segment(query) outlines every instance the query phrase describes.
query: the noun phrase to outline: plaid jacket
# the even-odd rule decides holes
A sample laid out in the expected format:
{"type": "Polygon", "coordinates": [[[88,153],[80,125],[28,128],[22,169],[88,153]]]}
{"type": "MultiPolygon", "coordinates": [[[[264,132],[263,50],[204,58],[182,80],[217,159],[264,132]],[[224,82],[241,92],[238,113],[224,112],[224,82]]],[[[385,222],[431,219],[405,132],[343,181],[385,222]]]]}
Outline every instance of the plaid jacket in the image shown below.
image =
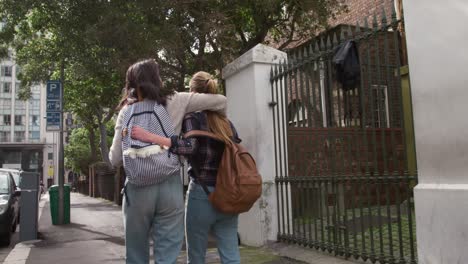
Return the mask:
{"type": "MultiPolygon", "coordinates": [[[[171,139],[171,147],[169,150],[173,153],[185,156],[188,158],[189,165],[188,172],[192,180],[196,178],[200,180],[208,186],[215,186],[217,172],[224,149],[224,144],[211,138],[204,138],[204,137],[184,139],[174,135],[171,139]],[[191,168],[195,165],[200,175],[195,175],[193,168],[191,168]]],[[[207,116],[205,112],[195,112],[185,115],[182,127],[182,132],[186,133],[192,130],[202,130],[209,131],[207,124],[207,116]]],[[[232,123],[231,124],[231,128],[233,132],[233,136],[232,140],[237,143],[241,142],[238,136],[237,132],[232,123]]]]}

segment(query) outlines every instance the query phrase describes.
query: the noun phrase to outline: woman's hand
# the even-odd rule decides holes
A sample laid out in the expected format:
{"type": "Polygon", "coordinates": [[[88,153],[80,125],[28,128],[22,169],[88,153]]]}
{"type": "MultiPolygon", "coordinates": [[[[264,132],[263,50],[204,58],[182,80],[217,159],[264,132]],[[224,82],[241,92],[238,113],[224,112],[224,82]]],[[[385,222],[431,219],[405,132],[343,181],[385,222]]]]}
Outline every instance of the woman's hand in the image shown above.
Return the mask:
{"type": "Polygon", "coordinates": [[[152,134],[144,129],[138,126],[134,126],[131,130],[131,136],[134,140],[135,139],[142,141],[142,142],[155,143],[153,142],[152,141],[152,134]]]}

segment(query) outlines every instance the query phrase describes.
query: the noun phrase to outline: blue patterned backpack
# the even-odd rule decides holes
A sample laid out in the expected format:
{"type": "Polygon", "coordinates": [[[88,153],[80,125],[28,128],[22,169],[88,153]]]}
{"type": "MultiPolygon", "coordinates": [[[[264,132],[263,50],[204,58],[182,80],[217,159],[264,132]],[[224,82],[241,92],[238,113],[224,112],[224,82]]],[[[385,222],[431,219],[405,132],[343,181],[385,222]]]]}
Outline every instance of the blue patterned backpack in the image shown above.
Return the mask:
{"type": "Polygon", "coordinates": [[[169,177],[179,173],[180,169],[180,163],[177,155],[168,153],[168,150],[156,145],[131,138],[131,131],[133,126],[139,126],[151,133],[166,137],[170,137],[174,135],[174,129],[168,113],[163,105],[151,100],[146,100],[132,104],[125,109],[122,127],[122,140],[123,164],[126,175],[129,182],[138,186],[145,186],[159,183],[165,180],[169,177]]]}

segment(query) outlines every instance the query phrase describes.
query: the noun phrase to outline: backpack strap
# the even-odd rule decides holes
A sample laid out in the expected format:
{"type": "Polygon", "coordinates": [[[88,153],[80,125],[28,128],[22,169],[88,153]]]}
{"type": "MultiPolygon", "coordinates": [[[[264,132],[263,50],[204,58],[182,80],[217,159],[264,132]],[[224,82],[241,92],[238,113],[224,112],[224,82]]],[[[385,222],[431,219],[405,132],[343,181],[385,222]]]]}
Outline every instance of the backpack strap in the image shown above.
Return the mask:
{"type": "MultiPolygon", "coordinates": [[[[213,133],[207,131],[199,130],[191,130],[183,135],[184,138],[201,137],[205,137],[213,139],[221,142],[224,143],[224,141],[218,136],[213,133]]],[[[195,178],[195,182],[202,186],[205,192],[208,196],[210,195],[210,191],[208,190],[207,186],[204,182],[199,179],[199,170],[197,166],[197,164],[192,163],[192,168],[196,177],[195,178]]]]}
{"type": "Polygon", "coordinates": [[[213,133],[207,131],[199,130],[191,130],[183,135],[184,138],[199,137],[206,137],[211,138],[218,141],[224,142],[221,137],[218,136],[213,133]]]}

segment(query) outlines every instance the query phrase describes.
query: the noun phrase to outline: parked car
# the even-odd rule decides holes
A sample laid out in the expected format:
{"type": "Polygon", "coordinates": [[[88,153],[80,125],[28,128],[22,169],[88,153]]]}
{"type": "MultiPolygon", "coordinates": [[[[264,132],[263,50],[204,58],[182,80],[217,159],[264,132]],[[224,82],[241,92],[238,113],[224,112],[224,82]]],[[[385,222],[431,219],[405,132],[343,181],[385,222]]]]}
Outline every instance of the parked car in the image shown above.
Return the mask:
{"type": "Polygon", "coordinates": [[[21,182],[21,174],[22,170],[16,169],[10,169],[0,168],[0,171],[6,171],[11,173],[15,182],[16,186],[19,187],[21,182]]]}
{"type": "Polygon", "coordinates": [[[6,246],[10,244],[11,240],[12,233],[16,231],[17,226],[19,222],[19,198],[21,194],[20,190],[17,188],[12,175],[10,172],[0,171],[0,243],[6,246]]]}
{"type": "MultiPolygon", "coordinates": [[[[21,178],[21,174],[22,170],[18,169],[10,169],[0,168],[0,172],[1,171],[9,172],[12,176],[14,180],[14,182],[18,190],[22,190],[20,188],[20,184],[22,179],[21,178]]],[[[20,197],[18,197],[19,207],[19,212],[21,211],[20,209],[21,205],[21,201],[20,197]]],[[[18,222],[19,224],[19,219],[18,222]]]]}

